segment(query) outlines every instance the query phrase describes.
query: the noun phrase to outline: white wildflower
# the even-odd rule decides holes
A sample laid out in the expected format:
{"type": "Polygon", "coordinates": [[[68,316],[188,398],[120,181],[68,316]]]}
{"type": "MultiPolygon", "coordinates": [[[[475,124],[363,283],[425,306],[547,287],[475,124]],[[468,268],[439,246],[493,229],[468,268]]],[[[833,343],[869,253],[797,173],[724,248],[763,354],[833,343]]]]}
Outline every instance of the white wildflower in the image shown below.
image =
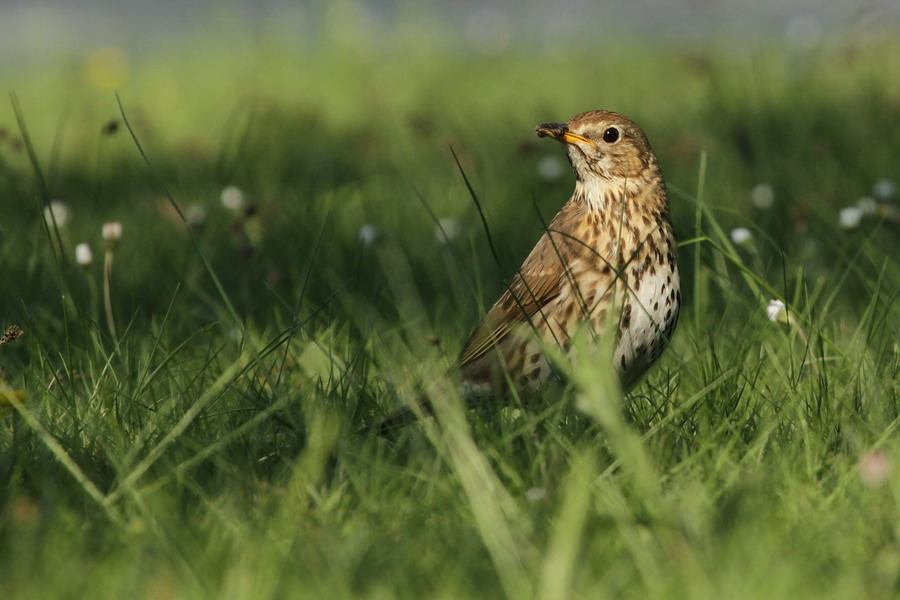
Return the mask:
{"type": "Polygon", "coordinates": [[[737,245],[747,245],[751,243],[753,239],[753,235],[751,231],[744,227],[739,227],[734,229],[730,232],[730,236],[733,243],[737,245]]]}
{"type": "Polygon", "coordinates": [[[242,190],[236,186],[227,186],[222,190],[220,198],[221,204],[226,208],[234,212],[238,212],[244,204],[244,194],[242,190]]]}
{"type": "Polygon", "coordinates": [[[531,502],[535,502],[543,500],[547,498],[548,494],[546,489],[542,487],[531,487],[526,492],[526,498],[531,502]]]}
{"type": "Polygon", "coordinates": [[[886,178],[882,178],[873,183],[872,194],[876,199],[883,201],[888,201],[894,198],[897,193],[897,185],[893,180],[886,178]]]}
{"type": "Polygon", "coordinates": [[[453,217],[445,217],[439,219],[438,223],[435,228],[435,236],[438,243],[446,243],[452,241],[458,237],[462,230],[461,224],[457,218],[453,217]]]}
{"type": "Polygon", "coordinates": [[[121,222],[107,222],[102,225],[102,238],[108,242],[116,242],[122,237],[122,226],[121,222]]]}
{"type": "Polygon", "coordinates": [[[787,307],[783,301],[776,299],[771,299],[768,304],[767,309],[767,316],[772,322],[788,323],[787,307]]]}
{"type": "Polygon", "coordinates": [[[562,176],[564,169],[563,161],[559,157],[552,155],[547,155],[538,162],[537,169],[538,176],[543,179],[549,181],[555,180],[562,176]]]}
{"type": "Polygon", "coordinates": [[[88,243],[79,243],[75,249],[75,253],[76,263],[84,267],[89,266],[93,260],[93,256],[91,248],[88,243]]]}
{"type": "Polygon", "coordinates": [[[204,206],[195,203],[187,206],[185,210],[185,218],[189,225],[196,227],[200,227],[205,223],[206,217],[206,210],[204,206]]]}
{"type": "Polygon", "coordinates": [[[44,210],[44,218],[48,226],[52,228],[55,221],[55,223],[58,228],[64,227],[69,220],[71,215],[71,211],[66,203],[58,200],[52,200],[44,210]]]}
{"type": "Polygon", "coordinates": [[[863,210],[855,206],[851,207],[845,207],[840,210],[838,222],[841,228],[848,229],[852,229],[858,227],[863,216],[863,210]]]}
{"type": "Polygon", "coordinates": [[[750,193],[751,200],[756,207],[760,209],[768,209],[773,205],[774,199],[774,191],[771,185],[764,183],[760,183],[753,187],[750,193]]]}
{"type": "Polygon", "coordinates": [[[360,227],[358,237],[364,246],[370,246],[375,243],[375,242],[379,236],[379,230],[374,224],[364,224],[360,227]]]}

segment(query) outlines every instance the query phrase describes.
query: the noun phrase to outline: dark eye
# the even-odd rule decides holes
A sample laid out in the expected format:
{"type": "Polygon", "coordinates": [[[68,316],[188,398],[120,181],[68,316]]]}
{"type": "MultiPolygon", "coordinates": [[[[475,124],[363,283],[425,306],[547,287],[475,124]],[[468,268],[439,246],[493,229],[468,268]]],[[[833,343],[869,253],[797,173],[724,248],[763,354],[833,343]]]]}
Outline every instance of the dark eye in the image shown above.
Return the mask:
{"type": "Polygon", "coordinates": [[[608,143],[612,143],[616,142],[619,138],[620,134],[618,129],[614,127],[610,127],[605,130],[603,134],[603,140],[608,143]]]}

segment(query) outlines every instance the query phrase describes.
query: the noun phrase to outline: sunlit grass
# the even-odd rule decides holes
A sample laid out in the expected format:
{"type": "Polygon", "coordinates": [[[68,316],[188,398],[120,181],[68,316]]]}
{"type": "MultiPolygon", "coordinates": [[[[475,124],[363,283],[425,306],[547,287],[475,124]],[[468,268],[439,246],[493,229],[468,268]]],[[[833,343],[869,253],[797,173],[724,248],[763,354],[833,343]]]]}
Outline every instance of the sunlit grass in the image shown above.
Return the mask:
{"type": "Polygon", "coordinates": [[[521,50],[490,57],[443,49],[359,51],[225,44],[207,39],[177,48],[181,57],[132,57],[119,96],[95,88],[74,96],[83,68],[18,78],[15,93],[31,140],[24,140],[11,104],[0,108],[0,263],[4,272],[0,328],[18,325],[25,333],[0,345],[0,594],[5,598],[529,597],[888,598],[900,587],[898,528],[898,289],[896,195],[872,189],[880,179],[898,180],[900,94],[896,44],[872,48],[837,42],[799,57],[776,48],[718,53],[641,48],[611,59],[610,51],[539,54],[521,50]],[[670,188],[687,304],[671,347],[655,370],[623,400],[590,359],[563,367],[571,380],[521,405],[465,410],[451,386],[435,385],[480,316],[572,189],[571,175],[541,163],[560,149],[533,136],[532,126],[594,108],[618,109],[642,124],[660,158],[670,188]],[[435,402],[435,417],[384,438],[360,431],[425,388],[435,402]],[[104,268],[102,225],[122,223],[113,268],[104,268]],[[495,260],[453,154],[481,201],[497,254],[495,260]],[[868,195],[877,203],[850,228],[841,226],[841,211],[868,195]],[[784,317],[770,320],[766,308],[773,298],[785,303],[784,317]],[[75,260],[82,242],[93,248],[94,261],[75,260]],[[65,203],[67,219],[53,218],[52,201],[65,203]],[[751,192],[761,184],[773,201],[760,203],[751,192]],[[736,243],[731,231],[740,226],[752,234],[736,243]],[[143,160],[123,116],[147,155],[143,160]]]}

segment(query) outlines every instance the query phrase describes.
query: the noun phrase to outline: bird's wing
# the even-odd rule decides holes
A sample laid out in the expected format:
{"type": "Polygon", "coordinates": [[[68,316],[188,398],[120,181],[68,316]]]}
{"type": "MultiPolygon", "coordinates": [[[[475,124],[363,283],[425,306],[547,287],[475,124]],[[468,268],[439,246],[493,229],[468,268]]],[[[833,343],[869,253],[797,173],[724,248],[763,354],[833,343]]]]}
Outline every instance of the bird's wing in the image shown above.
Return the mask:
{"type": "Polygon", "coordinates": [[[480,358],[497,345],[519,324],[534,323],[536,319],[542,319],[541,309],[560,294],[561,287],[566,275],[563,265],[569,263],[567,258],[573,251],[572,241],[556,234],[551,241],[549,233],[545,233],[529,255],[505,292],[491,308],[469,338],[458,361],[458,366],[463,366],[480,358]]]}

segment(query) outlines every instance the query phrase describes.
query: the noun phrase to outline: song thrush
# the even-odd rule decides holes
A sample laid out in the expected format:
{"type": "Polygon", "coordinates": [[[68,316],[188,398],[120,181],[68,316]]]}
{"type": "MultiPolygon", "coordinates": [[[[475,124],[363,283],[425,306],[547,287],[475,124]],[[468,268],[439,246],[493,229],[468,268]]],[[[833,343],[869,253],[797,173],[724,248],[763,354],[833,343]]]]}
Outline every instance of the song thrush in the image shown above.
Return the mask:
{"type": "MultiPolygon", "coordinates": [[[[551,364],[541,349],[542,344],[558,344],[566,348],[578,328],[588,327],[598,343],[614,344],[614,366],[626,390],[659,358],[676,326],[681,299],[679,274],[675,258],[675,241],[669,214],[667,193],[657,160],[642,130],[625,116],[609,111],[589,111],[575,116],[566,123],[545,123],[534,128],[540,137],[551,137],[563,143],[576,177],[575,191],[547,228],[510,283],[468,339],[456,365],[469,392],[497,392],[493,385],[510,383],[520,390],[537,387],[551,374],[551,364]]],[[[399,421],[402,412],[384,419],[378,427],[383,432],[399,421]]]]}
{"type": "Polygon", "coordinates": [[[554,218],[509,285],[469,338],[458,362],[465,383],[478,388],[497,383],[499,375],[519,388],[540,386],[552,370],[535,337],[566,347],[576,328],[587,327],[596,336],[615,331],[614,365],[625,388],[630,387],[659,357],[675,327],[681,300],[679,275],[675,258],[675,242],[669,215],[667,193],[658,162],[641,128],[623,115],[606,111],[591,111],[577,115],[566,123],[548,123],[536,126],[537,135],[562,141],[577,178],[574,193],[554,218]]]}

